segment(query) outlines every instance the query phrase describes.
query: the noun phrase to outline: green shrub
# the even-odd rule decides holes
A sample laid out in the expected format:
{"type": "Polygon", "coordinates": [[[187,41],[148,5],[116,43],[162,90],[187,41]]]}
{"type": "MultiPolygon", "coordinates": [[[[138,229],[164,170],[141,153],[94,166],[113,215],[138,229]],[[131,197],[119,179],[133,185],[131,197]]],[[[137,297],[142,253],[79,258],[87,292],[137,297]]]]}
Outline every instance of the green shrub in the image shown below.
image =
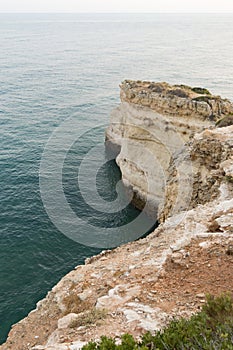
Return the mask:
{"type": "Polygon", "coordinates": [[[127,334],[123,335],[121,339],[121,344],[117,346],[115,339],[104,337],[101,338],[100,342],[91,342],[84,346],[82,350],[233,350],[233,297],[229,292],[216,297],[207,295],[207,301],[202,310],[187,320],[183,318],[171,321],[169,325],[162,331],[157,331],[154,336],[149,332],[144,335],[140,342],[135,341],[131,335],[127,334]]]}
{"type": "Polygon", "coordinates": [[[195,87],[191,89],[193,90],[192,91],[198,94],[209,95],[211,95],[210,91],[204,88],[199,87],[195,87]]]}
{"type": "Polygon", "coordinates": [[[225,324],[226,323],[231,326],[233,327],[233,303],[232,294],[230,293],[226,293],[223,295],[221,295],[217,297],[212,297],[214,296],[208,295],[206,296],[207,300],[207,302],[203,307],[203,312],[207,315],[209,323],[213,328],[213,330],[215,326],[220,326],[225,324]]]}
{"type": "Polygon", "coordinates": [[[228,175],[226,175],[225,178],[226,181],[230,183],[233,183],[233,177],[228,175]]]}
{"type": "Polygon", "coordinates": [[[184,84],[177,84],[173,86],[177,87],[188,90],[192,90],[192,87],[189,86],[184,84]]]}

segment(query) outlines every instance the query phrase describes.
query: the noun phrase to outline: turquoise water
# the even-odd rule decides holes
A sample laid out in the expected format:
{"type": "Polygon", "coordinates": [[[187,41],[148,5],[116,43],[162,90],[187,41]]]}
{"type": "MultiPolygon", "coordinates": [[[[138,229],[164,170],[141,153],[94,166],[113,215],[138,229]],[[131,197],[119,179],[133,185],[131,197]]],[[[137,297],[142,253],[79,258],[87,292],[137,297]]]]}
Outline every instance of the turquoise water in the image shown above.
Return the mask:
{"type": "MultiPolygon", "coordinates": [[[[98,227],[115,226],[124,231],[124,225],[140,213],[130,206],[125,210],[110,215],[103,212],[97,213],[80,201],[77,185],[77,169],[80,160],[91,142],[104,142],[104,130],[96,132],[93,128],[100,124],[108,124],[109,113],[119,102],[119,84],[124,78],[166,81],[206,87],[216,94],[220,94],[233,100],[233,48],[231,44],[233,35],[233,15],[227,15],[61,15],[19,15],[0,15],[0,166],[0,309],[0,342],[4,341],[10,326],[26,315],[47,292],[64,274],[77,265],[83,262],[85,258],[99,252],[99,248],[87,247],[69,239],[56,228],[50,220],[44,208],[40,193],[39,180],[40,162],[44,148],[53,131],[69,117],[76,118],[81,125],[92,130],[90,137],[82,137],[80,142],[75,143],[67,156],[64,167],[63,180],[64,191],[70,205],[77,215],[98,227]]],[[[104,199],[113,200],[116,196],[115,186],[120,177],[120,173],[112,160],[104,167],[100,168],[97,180],[98,191],[104,199]]],[[[90,186],[87,174],[86,187],[90,186]]]]}

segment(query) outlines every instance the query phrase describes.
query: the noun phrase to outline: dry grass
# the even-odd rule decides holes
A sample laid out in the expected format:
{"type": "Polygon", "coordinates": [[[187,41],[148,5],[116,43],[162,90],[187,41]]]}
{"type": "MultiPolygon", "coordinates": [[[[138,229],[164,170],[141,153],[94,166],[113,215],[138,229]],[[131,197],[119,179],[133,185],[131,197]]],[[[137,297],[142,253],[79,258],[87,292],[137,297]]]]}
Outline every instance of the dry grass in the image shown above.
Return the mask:
{"type": "Polygon", "coordinates": [[[82,301],[75,292],[71,292],[70,294],[63,299],[63,303],[66,309],[64,313],[66,315],[70,313],[78,313],[76,314],[83,312],[88,309],[90,309],[93,305],[88,301],[82,301]]]}
{"type": "Polygon", "coordinates": [[[71,321],[70,325],[68,326],[71,328],[76,328],[82,326],[92,325],[98,323],[98,321],[100,321],[106,318],[107,314],[107,311],[104,309],[97,309],[93,307],[89,310],[80,314],[78,317],[71,321]]]}

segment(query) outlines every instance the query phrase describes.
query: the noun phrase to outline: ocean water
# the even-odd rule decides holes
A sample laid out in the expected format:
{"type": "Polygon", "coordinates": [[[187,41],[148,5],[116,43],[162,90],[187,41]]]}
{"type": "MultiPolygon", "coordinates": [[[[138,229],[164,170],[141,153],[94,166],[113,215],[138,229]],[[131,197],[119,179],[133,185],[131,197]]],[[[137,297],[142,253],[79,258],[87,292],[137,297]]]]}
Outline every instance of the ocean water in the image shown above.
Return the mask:
{"type": "MultiPolygon", "coordinates": [[[[104,143],[104,128],[98,126],[108,124],[110,111],[119,103],[119,84],[124,78],[163,81],[206,87],[214,93],[233,99],[233,45],[233,15],[216,15],[112,14],[0,14],[0,185],[0,342],[4,341],[11,325],[25,316],[62,276],[77,265],[82,263],[86,257],[96,254],[101,250],[101,246],[87,246],[72,240],[62,233],[50,219],[42,201],[39,176],[43,152],[52,133],[70,118],[76,121],[72,133],[79,135],[83,126],[87,133],[82,132],[67,153],[63,169],[63,188],[70,207],[87,225],[80,225],[80,234],[91,236],[98,227],[117,227],[120,234],[131,237],[123,225],[138,217],[139,212],[129,205],[123,210],[112,213],[92,209],[91,205],[87,205],[78,192],[77,179],[77,169],[91,144],[104,143]]],[[[120,178],[120,173],[113,160],[99,169],[96,181],[99,194],[108,202],[116,199],[116,185],[120,178]]],[[[90,178],[87,172],[81,184],[88,189],[90,178]]],[[[60,148],[54,149],[54,168],[60,148]]],[[[53,197],[53,192],[48,189],[48,196],[53,197]]],[[[150,222],[145,216],[145,223],[150,222]]]]}

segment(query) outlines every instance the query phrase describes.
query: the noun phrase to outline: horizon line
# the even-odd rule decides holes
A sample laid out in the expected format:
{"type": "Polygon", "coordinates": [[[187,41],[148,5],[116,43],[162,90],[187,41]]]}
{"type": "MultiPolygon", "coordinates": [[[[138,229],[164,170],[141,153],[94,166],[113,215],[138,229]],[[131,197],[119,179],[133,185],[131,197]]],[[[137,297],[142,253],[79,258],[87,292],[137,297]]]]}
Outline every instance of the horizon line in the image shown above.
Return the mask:
{"type": "Polygon", "coordinates": [[[233,14],[233,9],[231,12],[227,11],[201,11],[203,12],[197,11],[190,11],[192,12],[184,11],[116,11],[112,12],[108,11],[1,11],[0,9],[0,14],[233,14]]]}

